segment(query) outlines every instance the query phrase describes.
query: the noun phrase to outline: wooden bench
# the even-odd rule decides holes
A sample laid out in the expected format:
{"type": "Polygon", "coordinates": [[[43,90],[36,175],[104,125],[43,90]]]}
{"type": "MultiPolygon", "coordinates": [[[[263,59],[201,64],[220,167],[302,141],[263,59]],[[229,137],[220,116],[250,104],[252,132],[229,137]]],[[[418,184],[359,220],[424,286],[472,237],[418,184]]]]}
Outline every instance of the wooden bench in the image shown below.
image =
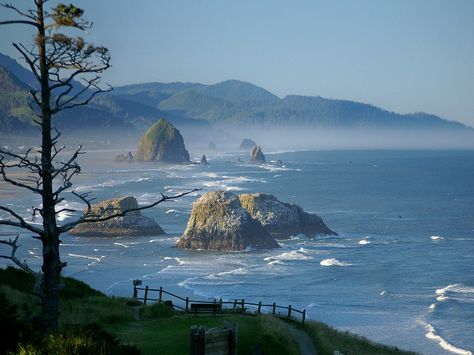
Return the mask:
{"type": "Polygon", "coordinates": [[[219,303],[191,303],[190,307],[192,312],[196,315],[198,313],[213,313],[214,315],[218,312],[222,312],[221,304],[219,303]]]}

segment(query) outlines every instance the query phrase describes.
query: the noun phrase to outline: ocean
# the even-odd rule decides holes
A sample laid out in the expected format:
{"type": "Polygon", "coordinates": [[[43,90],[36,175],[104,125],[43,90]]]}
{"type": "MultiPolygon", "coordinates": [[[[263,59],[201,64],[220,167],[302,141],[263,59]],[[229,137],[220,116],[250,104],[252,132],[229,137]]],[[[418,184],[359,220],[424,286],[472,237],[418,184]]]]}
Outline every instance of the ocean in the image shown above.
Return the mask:
{"type": "MultiPolygon", "coordinates": [[[[203,188],[198,192],[160,205],[142,213],[157,221],[168,232],[166,236],[123,238],[87,238],[62,235],[61,258],[69,264],[63,273],[84,281],[109,295],[132,296],[132,279],[142,279],[144,285],[195,298],[245,299],[251,302],[277,303],[307,310],[308,318],[365,336],[373,340],[426,354],[470,354],[474,349],[474,151],[442,150],[418,151],[402,150],[356,150],[352,151],[322,151],[276,152],[266,154],[268,161],[280,159],[284,165],[253,165],[240,162],[249,159],[246,153],[208,153],[209,166],[194,165],[164,166],[151,163],[113,163],[114,151],[91,152],[80,158],[83,173],[74,182],[76,191],[90,191],[98,200],[132,194],[141,203],[149,203],[159,198],[161,192],[171,195],[193,188],[203,188]],[[306,212],[317,213],[339,235],[309,239],[301,235],[280,242],[281,248],[267,251],[224,252],[190,251],[173,248],[186,225],[194,201],[204,192],[219,189],[240,193],[264,192],[274,194],[280,201],[298,203],[306,212]]],[[[38,201],[25,193],[14,193],[5,189],[1,202],[20,211],[26,217],[38,201]]],[[[21,231],[22,245],[20,256],[27,258],[31,266],[39,268],[41,252],[39,243],[21,231]]],[[[63,206],[82,209],[81,204],[66,193],[63,206]]],[[[60,221],[67,221],[73,216],[62,213],[60,221]]],[[[14,230],[2,226],[2,233],[14,230]]]]}

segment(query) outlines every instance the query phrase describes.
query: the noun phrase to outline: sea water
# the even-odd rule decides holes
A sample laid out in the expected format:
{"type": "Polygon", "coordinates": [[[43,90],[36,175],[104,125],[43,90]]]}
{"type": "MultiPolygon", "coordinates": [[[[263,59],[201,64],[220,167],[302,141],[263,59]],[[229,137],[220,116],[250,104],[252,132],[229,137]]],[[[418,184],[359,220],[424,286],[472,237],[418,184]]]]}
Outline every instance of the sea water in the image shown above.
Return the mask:
{"type": "MultiPolygon", "coordinates": [[[[142,205],[157,200],[161,192],[170,196],[196,187],[203,190],[159,205],[142,213],[157,221],[167,232],[167,236],[123,238],[87,238],[62,235],[61,258],[69,264],[63,274],[75,277],[110,295],[132,296],[132,279],[142,279],[144,284],[194,298],[246,299],[251,302],[275,303],[306,310],[309,318],[366,336],[373,340],[428,354],[470,354],[474,348],[474,151],[306,151],[267,154],[267,161],[281,159],[282,165],[267,164],[257,165],[239,162],[248,160],[245,153],[208,154],[209,166],[196,165],[164,166],[151,163],[111,163],[115,152],[94,152],[82,157],[83,174],[75,180],[75,190],[81,192],[90,191],[98,200],[117,196],[134,195],[142,205]],[[280,242],[281,248],[267,251],[219,252],[181,250],[173,247],[185,228],[194,201],[204,192],[219,189],[240,193],[264,192],[273,194],[282,201],[296,203],[311,213],[317,213],[339,235],[308,239],[301,235],[280,242]]],[[[1,202],[28,216],[37,201],[26,193],[8,194],[1,202]]],[[[40,267],[41,246],[27,233],[21,233],[22,242],[21,257],[27,257],[33,267],[40,267]]],[[[61,205],[81,210],[83,206],[69,194],[61,205]]],[[[75,216],[61,213],[59,219],[65,223],[75,216]]],[[[2,233],[12,230],[2,226],[2,233]]]]}

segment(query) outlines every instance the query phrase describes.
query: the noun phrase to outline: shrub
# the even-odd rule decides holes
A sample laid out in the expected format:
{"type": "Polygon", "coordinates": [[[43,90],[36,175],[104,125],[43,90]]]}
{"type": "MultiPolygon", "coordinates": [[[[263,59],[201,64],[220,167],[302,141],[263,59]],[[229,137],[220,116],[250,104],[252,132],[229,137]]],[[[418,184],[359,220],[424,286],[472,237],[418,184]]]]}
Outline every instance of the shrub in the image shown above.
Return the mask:
{"type": "Polygon", "coordinates": [[[118,340],[103,330],[94,323],[85,327],[75,326],[69,326],[64,328],[60,331],[49,335],[42,340],[39,344],[20,344],[17,354],[24,355],[32,355],[49,354],[60,355],[64,354],[71,355],[87,355],[91,354],[100,355],[114,354],[121,355],[131,355],[140,354],[140,351],[135,347],[128,345],[120,345],[118,340]]]}

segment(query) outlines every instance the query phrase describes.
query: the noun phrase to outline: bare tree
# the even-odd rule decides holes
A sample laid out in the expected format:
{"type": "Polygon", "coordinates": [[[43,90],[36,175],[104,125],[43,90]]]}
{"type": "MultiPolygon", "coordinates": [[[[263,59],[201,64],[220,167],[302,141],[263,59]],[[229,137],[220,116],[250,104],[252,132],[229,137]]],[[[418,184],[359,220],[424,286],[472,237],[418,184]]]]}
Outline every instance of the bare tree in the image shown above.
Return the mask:
{"type": "MultiPolygon", "coordinates": [[[[103,92],[112,90],[110,86],[104,88],[100,84],[100,75],[110,67],[110,56],[107,48],[86,43],[83,38],[67,35],[74,30],[84,31],[92,25],[83,18],[83,10],[73,5],[59,4],[49,12],[44,9],[44,4],[49,0],[33,0],[34,8],[24,10],[10,3],[0,5],[10,10],[19,18],[14,20],[0,21],[0,25],[21,25],[33,27],[35,32],[34,44],[29,46],[19,43],[12,43],[30,68],[38,83],[38,88],[30,90],[31,98],[30,107],[35,114],[34,122],[41,128],[41,148],[36,150],[29,149],[20,154],[0,148],[0,176],[5,182],[40,196],[42,205],[33,208],[33,218],[42,217],[42,227],[31,223],[12,208],[0,205],[0,209],[8,217],[0,218],[0,224],[21,228],[34,234],[33,238],[39,239],[42,244],[42,265],[38,293],[41,298],[43,326],[46,332],[57,329],[58,325],[58,302],[61,270],[67,265],[61,261],[59,248],[61,234],[84,222],[96,222],[122,216],[130,212],[150,208],[164,201],[186,195],[196,190],[186,192],[173,196],[163,196],[154,203],[134,209],[105,215],[93,213],[88,195],[71,191],[73,177],[82,171],[76,160],[81,153],[81,146],[67,159],[60,158],[65,147],[58,144],[60,132],[53,127],[52,117],[60,111],[88,104],[93,97],[103,92]],[[64,192],[70,192],[87,205],[81,216],[74,221],[60,225],[56,215],[64,211],[81,212],[68,209],[62,209],[58,206],[64,199],[64,192]],[[9,172],[20,169],[25,172],[24,177],[16,178],[9,172]]],[[[0,256],[10,260],[23,269],[32,272],[26,262],[18,259],[15,254],[18,246],[18,236],[14,239],[0,241],[0,243],[11,248],[11,253],[0,256]]]]}

